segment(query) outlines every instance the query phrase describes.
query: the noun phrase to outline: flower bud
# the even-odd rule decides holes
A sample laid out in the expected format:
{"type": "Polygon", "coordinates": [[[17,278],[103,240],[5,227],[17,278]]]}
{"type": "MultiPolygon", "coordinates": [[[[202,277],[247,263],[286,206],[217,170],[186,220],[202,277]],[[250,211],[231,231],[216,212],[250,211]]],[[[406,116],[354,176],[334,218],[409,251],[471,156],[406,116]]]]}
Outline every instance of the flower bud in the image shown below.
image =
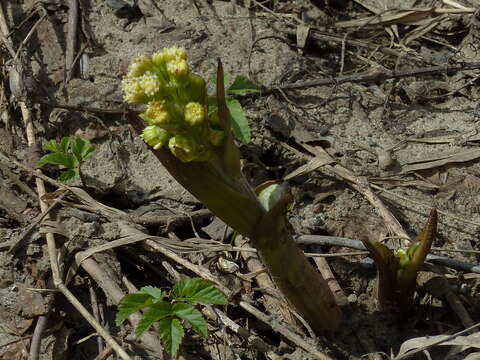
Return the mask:
{"type": "Polygon", "coordinates": [[[164,56],[166,60],[166,61],[175,60],[185,60],[187,59],[187,55],[185,49],[181,47],[175,46],[171,46],[173,47],[165,48],[163,51],[164,56]]]}
{"type": "Polygon", "coordinates": [[[168,132],[158,126],[154,125],[150,125],[143,130],[142,137],[147,144],[151,146],[155,149],[159,149],[166,144],[169,140],[170,136],[168,132]]]}
{"type": "Polygon", "coordinates": [[[171,138],[170,138],[168,146],[173,155],[174,155],[178,158],[183,162],[189,162],[196,159],[195,148],[194,143],[191,138],[181,135],[177,135],[171,138]]]}
{"type": "Polygon", "coordinates": [[[188,78],[188,86],[185,90],[188,94],[190,100],[195,102],[204,103],[206,99],[206,83],[204,79],[199,75],[193,73],[189,73],[188,78]]]}
{"type": "Polygon", "coordinates": [[[139,77],[139,82],[143,92],[147,97],[151,97],[155,96],[156,93],[160,91],[161,87],[161,83],[156,75],[149,71],[147,71],[143,76],[139,77]]]}
{"type": "Polygon", "coordinates": [[[144,94],[140,83],[137,78],[125,78],[122,82],[122,86],[124,93],[124,99],[129,102],[135,104],[141,104],[145,103],[147,99],[144,94]]]}
{"type": "Polygon", "coordinates": [[[169,114],[165,105],[165,101],[153,101],[148,104],[147,110],[142,114],[142,118],[150,125],[161,125],[170,122],[171,118],[169,114]]]}
{"type": "Polygon", "coordinates": [[[189,102],[185,107],[185,114],[184,112],[185,121],[192,126],[199,125],[203,123],[205,119],[205,112],[204,108],[200,103],[196,102],[189,102]]]}
{"type": "Polygon", "coordinates": [[[189,70],[188,65],[188,63],[183,59],[175,59],[166,62],[166,68],[169,75],[177,79],[182,79],[187,75],[189,70]]]}
{"type": "Polygon", "coordinates": [[[130,78],[137,77],[144,75],[147,71],[152,70],[152,64],[153,66],[151,59],[146,55],[140,55],[135,58],[135,60],[130,64],[129,69],[129,71],[127,76],[130,78]]]}

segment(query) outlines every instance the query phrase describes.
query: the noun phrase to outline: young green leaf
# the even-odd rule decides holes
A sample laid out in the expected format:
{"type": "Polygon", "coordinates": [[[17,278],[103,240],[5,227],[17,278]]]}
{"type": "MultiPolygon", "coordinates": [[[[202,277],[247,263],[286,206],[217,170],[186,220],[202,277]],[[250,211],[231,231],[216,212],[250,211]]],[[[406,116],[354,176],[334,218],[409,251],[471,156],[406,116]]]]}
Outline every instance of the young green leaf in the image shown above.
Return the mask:
{"type": "Polygon", "coordinates": [[[88,140],[78,136],[74,139],[76,140],[71,144],[71,148],[73,153],[79,162],[81,162],[87,159],[92,156],[94,151],[95,151],[95,147],[88,140]]]}
{"type": "Polygon", "coordinates": [[[60,151],[64,153],[67,153],[70,145],[70,137],[66,136],[62,138],[60,144],[60,151]]]}
{"type": "Polygon", "coordinates": [[[232,129],[235,137],[245,144],[250,142],[251,138],[250,130],[247,118],[246,119],[245,113],[239,101],[231,98],[226,98],[226,104],[230,113],[231,118],[232,122],[232,129]]]}
{"type": "Polygon", "coordinates": [[[139,322],[136,331],[137,336],[141,336],[153,323],[173,314],[172,307],[174,306],[168,302],[163,301],[161,302],[157,302],[151,305],[148,310],[144,313],[142,318],[139,322]]]}
{"type": "Polygon", "coordinates": [[[238,95],[242,96],[246,95],[250,93],[257,93],[261,91],[260,88],[247,78],[248,77],[242,76],[237,76],[234,81],[230,86],[227,91],[227,94],[234,95],[238,95]]]}
{"type": "Polygon", "coordinates": [[[179,320],[175,318],[168,317],[163,319],[159,321],[159,325],[158,332],[166,351],[172,355],[172,357],[175,357],[178,351],[180,345],[184,336],[184,330],[179,320]]]}
{"type": "Polygon", "coordinates": [[[37,163],[37,167],[41,167],[47,164],[63,165],[67,168],[73,168],[75,163],[73,158],[67,154],[60,152],[54,152],[56,153],[52,153],[44,155],[37,163]]]}
{"type": "Polygon", "coordinates": [[[118,312],[116,316],[116,324],[119,325],[132,314],[138,311],[143,308],[152,305],[152,298],[149,294],[141,293],[136,293],[134,294],[129,294],[122,298],[122,299],[118,305],[118,312]]]}
{"type": "Polygon", "coordinates": [[[49,141],[43,146],[43,148],[45,151],[56,152],[61,152],[61,150],[60,145],[55,141],[57,140],[53,139],[49,141]]]}
{"type": "Polygon", "coordinates": [[[213,282],[200,278],[192,278],[192,279],[180,281],[176,283],[173,289],[174,295],[176,300],[188,302],[192,304],[200,303],[206,303],[224,305],[228,303],[227,298],[215,287],[213,282]]]}
{"type": "Polygon", "coordinates": [[[41,167],[47,164],[62,165],[68,169],[60,175],[59,180],[64,183],[68,183],[80,177],[80,173],[79,167],[82,162],[93,155],[95,148],[88,140],[77,136],[73,142],[66,136],[61,139],[60,143],[57,143],[56,140],[49,140],[44,146],[44,150],[52,152],[42,157],[37,164],[37,167],[41,167]]]}
{"type": "Polygon", "coordinates": [[[77,178],[79,177],[78,167],[73,169],[70,169],[63,172],[59,177],[59,181],[65,184],[68,184],[72,182],[77,178]]]}
{"type": "Polygon", "coordinates": [[[196,309],[191,305],[183,303],[177,303],[173,305],[173,312],[180,318],[189,322],[194,330],[199,334],[204,337],[208,336],[208,332],[207,323],[204,318],[201,312],[196,309]]]}
{"type": "Polygon", "coordinates": [[[150,286],[145,286],[140,289],[140,293],[142,293],[147,294],[151,296],[155,302],[158,301],[160,301],[167,296],[167,293],[156,287],[150,286]]]}

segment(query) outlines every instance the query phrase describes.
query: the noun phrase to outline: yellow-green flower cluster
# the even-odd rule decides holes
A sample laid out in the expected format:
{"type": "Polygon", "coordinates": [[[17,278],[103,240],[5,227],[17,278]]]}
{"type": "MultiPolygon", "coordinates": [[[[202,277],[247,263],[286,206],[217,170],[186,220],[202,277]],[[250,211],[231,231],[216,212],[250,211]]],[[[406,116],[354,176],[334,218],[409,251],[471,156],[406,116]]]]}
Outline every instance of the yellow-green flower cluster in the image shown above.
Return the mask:
{"type": "Polygon", "coordinates": [[[155,53],[151,57],[144,55],[138,56],[131,64],[127,75],[122,82],[122,86],[125,96],[125,100],[131,103],[148,105],[146,111],[140,115],[147,125],[143,132],[142,136],[146,143],[155,149],[159,149],[166,145],[174,155],[184,162],[208,160],[216,146],[220,145],[224,138],[224,133],[215,118],[209,119],[207,112],[206,84],[203,78],[189,71],[185,49],[174,46],[155,53]]]}

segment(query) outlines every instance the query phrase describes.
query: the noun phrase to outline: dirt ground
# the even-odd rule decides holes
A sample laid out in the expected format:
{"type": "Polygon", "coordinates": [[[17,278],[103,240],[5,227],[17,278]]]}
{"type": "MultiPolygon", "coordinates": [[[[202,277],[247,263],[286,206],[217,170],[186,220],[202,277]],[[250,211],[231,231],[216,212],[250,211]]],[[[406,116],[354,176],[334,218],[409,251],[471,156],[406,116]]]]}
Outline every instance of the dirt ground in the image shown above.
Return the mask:
{"type": "MultiPolygon", "coordinates": [[[[319,358],[342,359],[394,359],[407,339],[457,333],[480,320],[480,217],[479,114],[480,23],[476,0],[441,1],[313,0],[289,1],[125,0],[11,0],[2,2],[1,37],[0,214],[0,359],[120,359],[64,295],[55,288],[45,233],[55,233],[60,274],[70,292],[98,320],[133,359],[167,359],[151,332],[149,338],[135,339],[132,325],[115,326],[116,305],[123,294],[146,285],[169,286],[184,276],[197,276],[188,265],[209,270],[220,282],[238,294],[229,306],[221,308],[228,321],[211,308],[203,309],[209,320],[210,337],[201,338],[188,328],[179,356],[185,359],[311,359],[319,358]],[[348,170],[352,181],[332,164],[307,168],[289,181],[296,201],[288,216],[297,235],[337,236],[352,239],[391,240],[389,246],[397,246],[401,228],[413,239],[425,224],[431,208],[439,209],[438,233],[431,253],[458,261],[453,266],[431,260],[419,276],[414,312],[407,318],[378,311],[375,294],[376,270],[365,254],[344,255],[357,249],[329,244],[303,245],[306,252],[330,254],[326,261],[314,257],[316,266],[329,268],[340,288],[338,300],[343,302],[344,320],[337,334],[316,338],[289,312],[283,298],[272,289],[266,289],[252,273],[263,267],[237,252],[211,250],[193,253],[177,252],[187,265],[141,240],[93,254],[76,269],[77,254],[122,238],[124,222],[146,233],[170,239],[172,244],[196,237],[230,243],[226,227],[170,176],[129,125],[120,84],[133,57],[175,45],[186,48],[191,69],[206,78],[213,76],[219,58],[228,74],[247,76],[264,91],[239,99],[249,120],[253,141],[241,145],[244,172],[254,187],[268,180],[282,179],[325,149],[334,161],[348,170]],[[34,169],[46,141],[76,134],[89,139],[98,150],[82,167],[82,180],[74,183],[87,193],[69,193],[59,200],[58,186],[46,181],[50,221],[42,223],[34,169]],[[427,284],[434,275],[446,279],[455,307],[427,284]],[[239,305],[242,298],[266,315],[266,322],[239,305]],[[396,228],[385,221],[395,217],[399,223],[396,228]]],[[[480,337],[462,337],[467,342],[438,346],[410,357],[421,359],[479,359],[480,337]]],[[[56,180],[58,167],[46,166],[44,174],[56,180]]],[[[421,338],[412,348],[428,344],[421,338]]]]}

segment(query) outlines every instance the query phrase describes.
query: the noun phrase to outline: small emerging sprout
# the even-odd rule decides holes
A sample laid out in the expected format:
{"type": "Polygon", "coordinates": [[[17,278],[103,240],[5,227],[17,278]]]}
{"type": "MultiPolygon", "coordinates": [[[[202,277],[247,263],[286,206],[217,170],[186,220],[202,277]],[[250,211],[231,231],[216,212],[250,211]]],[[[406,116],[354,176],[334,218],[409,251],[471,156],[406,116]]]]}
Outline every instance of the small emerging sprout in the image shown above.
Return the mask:
{"type": "Polygon", "coordinates": [[[409,247],[408,249],[398,249],[394,251],[379,242],[363,240],[364,245],[370,253],[376,264],[378,272],[378,299],[381,310],[404,312],[408,311],[413,303],[413,299],[416,287],[416,280],[418,272],[423,265],[435,237],[437,224],[437,213],[435,209],[432,209],[427,223],[421,232],[409,247]]]}
{"type": "Polygon", "coordinates": [[[146,111],[139,116],[148,124],[143,133],[143,137],[146,143],[155,149],[159,149],[168,143],[168,148],[172,154],[183,162],[200,161],[207,161],[224,140],[225,136],[217,121],[204,121],[208,118],[207,111],[206,82],[201,76],[190,73],[185,49],[174,46],[155,53],[151,57],[144,55],[138,56],[130,66],[129,71],[122,83],[126,101],[136,104],[148,105],[146,111]]]}

